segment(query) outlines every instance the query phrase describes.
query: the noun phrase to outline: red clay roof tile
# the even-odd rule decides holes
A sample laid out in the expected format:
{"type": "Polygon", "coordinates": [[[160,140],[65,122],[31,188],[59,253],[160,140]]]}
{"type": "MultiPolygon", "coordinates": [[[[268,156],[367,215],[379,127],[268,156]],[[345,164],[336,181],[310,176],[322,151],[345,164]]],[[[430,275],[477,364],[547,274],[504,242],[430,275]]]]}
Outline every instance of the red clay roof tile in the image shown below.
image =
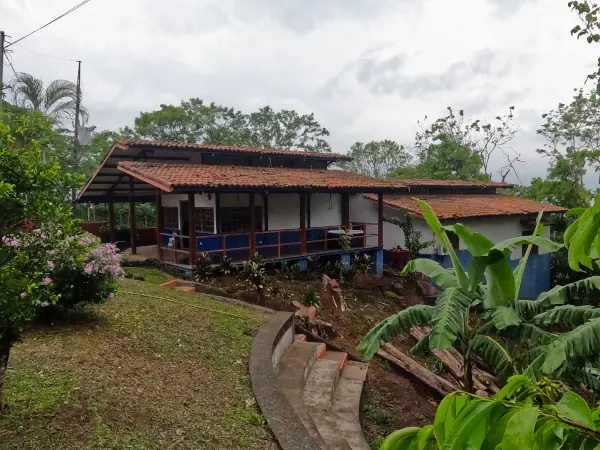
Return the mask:
{"type": "Polygon", "coordinates": [[[244,146],[232,146],[216,145],[166,141],[134,140],[117,140],[114,144],[131,147],[150,147],[165,148],[188,149],[212,150],[220,152],[239,153],[247,153],[261,155],[267,155],[286,156],[298,158],[320,159],[333,160],[347,160],[351,159],[347,155],[325,152],[320,153],[289,150],[259,148],[244,146]]]}
{"type": "Polygon", "coordinates": [[[507,188],[512,187],[512,184],[502,182],[484,181],[474,181],[452,180],[419,179],[389,179],[395,186],[402,187],[484,187],[507,188]]]}
{"type": "Polygon", "coordinates": [[[150,183],[166,191],[171,191],[177,188],[193,187],[200,188],[267,188],[284,189],[291,188],[338,189],[362,189],[366,192],[370,191],[385,190],[390,191],[394,189],[389,181],[338,170],[321,170],[247,166],[201,165],[191,164],[175,164],[121,161],[118,166],[120,170],[142,180],[150,183]]]}
{"type": "MultiPolygon", "coordinates": [[[[543,210],[547,212],[564,212],[568,209],[532,200],[500,194],[443,194],[439,195],[419,195],[418,198],[428,203],[439,219],[453,219],[473,217],[516,215],[521,215],[537,213],[543,210]]],[[[392,195],[384,194],[384,204],[393,208],[408,210],[422,218],[422,212],[413,195],[392,195]]],[[[376,200],[377,196],[368,193],[366,197],[372,200],[376,200]]]]}

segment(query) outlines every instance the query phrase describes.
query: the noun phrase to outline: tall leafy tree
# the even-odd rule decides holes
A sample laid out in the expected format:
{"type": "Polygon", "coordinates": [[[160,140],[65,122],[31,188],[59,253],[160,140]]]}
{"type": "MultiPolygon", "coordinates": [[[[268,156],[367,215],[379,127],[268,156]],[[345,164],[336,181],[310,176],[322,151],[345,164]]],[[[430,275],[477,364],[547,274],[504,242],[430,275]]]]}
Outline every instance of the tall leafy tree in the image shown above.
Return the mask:
{"type": "Polygon", "coordinates": [[[408,166],[412,158],[403,146],[394,141],[387,140],[381,141],[372,141],[367,143],[359,142],[354,143],[350,149],[348,155],[353,160],[344,162],[340,164],[343,169],[369,176],[380,178],[386,178],[392,170],[403,168],[408,166]]]}
{"type": "Polygon", "coordinates": [[[193,98],[188,101],[182,102],[180,106],[170,105],[161,105],[159,110],[141,113],[135,121],[135,135],[142,138],[197,143],[227,145],[246,145],[265,148],[278,148],[315,152],[332,151],[325,139],[330,133],[318,123],[312,113],[301,115],[292,110],[275,111],[269,105],[254,112],[247,114],[240,111],[213,103],[207,104],[200,99],[193,98]]]}
{"type": "MultiPolygon", "coordinates": [[[[63,80],[54,80],[47,86],[43,80],[26,73],[17,73],[15,77],[7,84],[12,95],[12,100],[15,105],[22,108],[41,112],[48,117],[54,120],[57,124],[61,124],[66,120],[74,120],[76,113],[77,85],[71,81],[63,80]]],[[[84,106],[80,106],[80,112],[83,124],[87,121],[88,114],[87,110],[84,106]]]]}

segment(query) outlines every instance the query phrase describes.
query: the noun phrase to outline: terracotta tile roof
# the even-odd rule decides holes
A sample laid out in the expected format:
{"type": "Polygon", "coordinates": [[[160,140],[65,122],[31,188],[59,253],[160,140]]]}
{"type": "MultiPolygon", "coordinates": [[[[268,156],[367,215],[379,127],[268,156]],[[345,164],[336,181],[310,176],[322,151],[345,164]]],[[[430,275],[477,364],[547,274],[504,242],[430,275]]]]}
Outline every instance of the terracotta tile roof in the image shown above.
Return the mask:
{"type": "Polygon", "coordinates": [[[334,153],[316,153],[290,150],[272,149],[268,149],[244,146],[234,146],[212,145],[191,143],[168,141],[130,140],[117,140],[114,144],[130,147],[151,147],[171,149],[196,149],[220,152],[241,153],[261,155],[286,156],[300,158],[335,160],[349,160],[350,158],[346,155],[334,153]]]}
{"type": "Polygon", "coordinates": [[[180,164],[176,164],[121,161],[118,166],[119,170],[162,189],[170,192],[177,188],[193,187],[198,188],[265,188],[278,189],[309,188],[329,190],[336,189],[355,189],[360,192],[391,191],[395,189],[388,181],[339,170],[320,170],[268,167],[180,164]]]}
{"type": "MultiPolygon", "coordinates": [[[[543,210],[547,212],[567,212],[566,208],[556,206],[522,198],[499,194],[442,194],[440,195],[424,195],[417,198],[428,203],[439,219],[453,219],[473,217],[516,215],[521,215],[537,213],[543,210]]],[[[421,210],[413,195],[392,195],[384,194],[384,204],[391,207],[411,211],[422,218],[421,210]]],[[[366,197],[372,200],[377,200],[377,196],[368,193],[366,197]]]]}
{"type": "Polygon", "coordinates": [[[389,179],[395,186],[402,187],[473,187],[508,188],[512,186],[512,184],[500,182],[484,181],[473,181],[451,180],[420,179],[419,179],[389,179]]]}

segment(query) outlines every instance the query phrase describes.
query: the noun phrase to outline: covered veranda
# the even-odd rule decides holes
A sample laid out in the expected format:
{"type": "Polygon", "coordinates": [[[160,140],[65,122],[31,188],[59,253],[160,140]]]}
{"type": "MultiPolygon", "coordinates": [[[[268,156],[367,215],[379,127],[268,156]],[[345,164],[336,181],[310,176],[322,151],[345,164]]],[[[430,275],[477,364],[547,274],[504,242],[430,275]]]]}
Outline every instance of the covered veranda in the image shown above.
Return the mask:
{"type": "Polygon", "coordinates": [[[218,260],[226,255],[236,262],[248,260],[256,252],[269,261],[297,260],[302,266],[309,255],[336,256],[347,262],[353,253],[372,253],[378,271],[382,270],[378,262],[383,244],[383,194],[395,189],[389,182],[342,171],[238,166],[158,163],[122,161],[115,168],[120,172],[114,183],[98,187],[91,182],[80,195],[80,201],[107,202],[110,234],[114,237],[114,203],[127,201],[130,211],[131,251],[133,255],[140,253],[189,270],[199,252],[206,252],[218,260]],[[157,215],[156,247],[138,249],[135,216],[136,202],[155,202],[157,215]],[[378,222],[350,222],[350,196],[371,193],[378,196],[378,222]],[[109,188],[101,196],[96,193],[104,186],[109,188]]]}

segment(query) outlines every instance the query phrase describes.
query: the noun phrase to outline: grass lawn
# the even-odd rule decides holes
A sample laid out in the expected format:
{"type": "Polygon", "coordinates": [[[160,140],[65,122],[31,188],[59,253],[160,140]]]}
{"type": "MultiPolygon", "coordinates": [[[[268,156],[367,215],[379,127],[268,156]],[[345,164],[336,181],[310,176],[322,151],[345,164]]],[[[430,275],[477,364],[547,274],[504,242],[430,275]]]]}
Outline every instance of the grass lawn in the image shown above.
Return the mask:
{"type": "Polygon", "coordinates": [[[148,282],[153,284],[158,285],[162,284],[174,278],[173,277],[155,268],[151,267],[122,267],[126,274],[130,274],[136,277],[142,277],[148,282]]]}
{"type": "Polygon", "coordinates": [[[63,322],[31,330],[12,351],[6,386],[9,409],[0,419],[0,449],[11,449],[275,449],[276,445],[252,402],[253,395],[247,372],[247,362],[253,336],[267,317],[255,311],[217,302],[197,295],[161,288],[150,283],[126,279],[120,282],[120,293],[112,302],[69,314],[63,322]],[[165,297],[184,304],[135,295],[127,292],[165,297]],[[230,313],[226,315],[201,309],[197,306],[230,313]]]}

